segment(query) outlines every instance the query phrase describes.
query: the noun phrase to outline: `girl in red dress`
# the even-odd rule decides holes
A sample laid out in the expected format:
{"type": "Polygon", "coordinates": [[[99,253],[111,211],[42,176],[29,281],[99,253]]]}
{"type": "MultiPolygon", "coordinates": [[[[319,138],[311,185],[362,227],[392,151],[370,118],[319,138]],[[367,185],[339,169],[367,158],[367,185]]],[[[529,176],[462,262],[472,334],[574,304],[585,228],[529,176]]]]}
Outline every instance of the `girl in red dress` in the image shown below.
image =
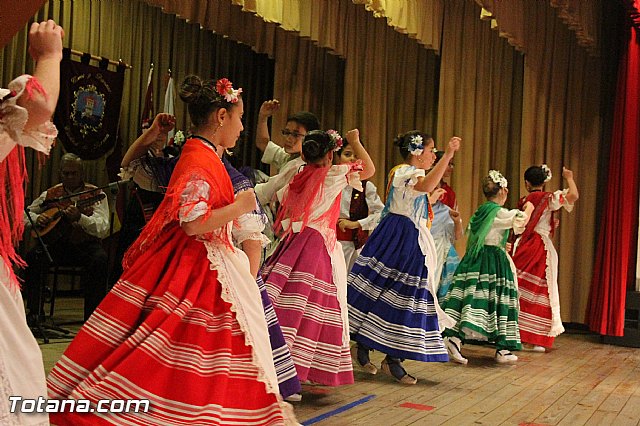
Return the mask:
{"type": "Polygon", "coordinates": [[[227,79],[205,81],[190,75],[181,85],[180,98],[188,104],[194,136],[187,141],[171,178],[164,200],[140,236],[127,252],[123,261],[124,273],[113,289],[83,327],[47,378],[50,398],[90,399],[92,407],[101,399],[141,399],[149,401],[149,411],[142,413],[61,413],[52,415],[52,421],[59,425],[136,424],[285,424],[284,405],[279,399],[278,386],[260,294],[245,254],[232,246],[230,234],[233,220],[257,207],[253,191],[244,191],[235,198],[231,181],[216,151],[216,146],[233,147],[242,129],[243,101],[227,79]]]}
{"type": "Polygon", "coordinates": [[[563,168],[563,176],[567,184],[567,189],[550,192],[544,191],[544,186],[552,177],[551,172],[546,165],[528,167],[524,174],[525,184],[529,195],[520,200],[519,207],[530,201],[535,208],[525,230],[514,245],[513,259],[518,274],[520,311],[519,316],[520,335],[524,350],[543,352],[552,347],[555,337],[564,331],[560,315],[560,308],[557,278],[558,274],[558,256],[551,239],[557,224],[555,213],[562,208],[570,212],[579,195],[571,170],[563,168]]]}

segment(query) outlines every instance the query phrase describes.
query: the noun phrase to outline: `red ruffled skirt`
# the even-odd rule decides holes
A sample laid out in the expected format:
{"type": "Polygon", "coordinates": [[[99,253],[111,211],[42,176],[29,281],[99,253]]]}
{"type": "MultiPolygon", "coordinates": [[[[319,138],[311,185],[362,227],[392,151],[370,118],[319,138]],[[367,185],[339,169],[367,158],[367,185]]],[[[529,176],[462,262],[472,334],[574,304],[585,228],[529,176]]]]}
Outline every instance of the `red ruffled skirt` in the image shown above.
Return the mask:
{"type": "Polygon", "coordinates": [[[48,377],[49,397],[60,399],[87,399],[94,405],[101,399],[146,399],[151,403],[148,413],[60,413],[51,415],[51,422],[62,425],[134,424],[210,425],[215,424],[233,424],[274,425],[283,423],[282,412],[275,395],[267,392],[249,346],[229,303],[223,301],[217,271],[211,270],[205,245],[186,234],[174,223],[124,274],[77,335],[48,377]]]}

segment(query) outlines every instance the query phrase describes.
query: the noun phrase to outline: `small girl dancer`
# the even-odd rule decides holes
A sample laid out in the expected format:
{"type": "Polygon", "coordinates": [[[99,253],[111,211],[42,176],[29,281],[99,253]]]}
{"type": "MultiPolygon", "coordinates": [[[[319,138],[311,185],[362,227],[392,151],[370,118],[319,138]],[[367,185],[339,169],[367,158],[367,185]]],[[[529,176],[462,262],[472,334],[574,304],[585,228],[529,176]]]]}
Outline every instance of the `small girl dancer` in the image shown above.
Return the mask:
{"type": "Polygon", "coordinates": [[[467,250],[454,275],[452,283],[443,302],[443,308],[448,315],[455,320],[455,325],[444,331],[448,351],[453,361],[463,364],[468,363],[460,351],[461,341],[486,341],[495,343],[497,349],[495,359],[500,363],[517,361],[517,357],[509,351],[521,349],[518,321],[518,293],[516,272],[512,262],[504,247],[511,228],[517,235],[523,231],[533,209],[531,203],[524,204],[524,212],[517,209],[509,210],[502,207],[508,196],[507,181],[498,171],[492,170],[482,181],[482,188],[487,201],[478,208],[470,220],[467,250]]]}
{"type": "MultiPolygon", "coordinates": [[[[340,205],[340,218],[337,224],[337,237],[343,249],[348,272],[350,271],[354,263],[369,235],[370,231],[374,229],[380,218],[384,205],[378,195],[376,186],[371,181],[362,181],[363,191],[358,191],[349,186],[343,190],[340,205]]],[[[337,164],[352,164],[357,160],[353,149],[346,141],[336,153],[334,161],[337,164]]]]}
{"type": "MultiPolygon", "coordinates": [[[[453,243],[462,236],[464,231],[460,214],[457,210],[457,205],[455,194],[451,188],[443,179],[451,176],[452,162],[449,162],[437,189],[429,195],[434,215],[431,231],[436,247],[437,259],[437,266],[435,277],[438,298],[442,301],[447,291],[460,260],[453,243]]],[[[439,150],[436,154],[436,164],[440,161],[445,152],[439,150]]]]}
{"type": "Polygon", "coordinates": [[[346,135],[361,163],[331,166],[334,150],[343,143],[336,131],[313,131],[306,134],[301,153],[307,164],[278,195],[281,205],[275,227],[285,231],[282,242],[263,267],[262,275],[298,372],[298,379],[324,385],[335,386],[353,383],[352,365],[349,352],[348,325],[346,303],[346,268],[341,247],[336,241],[336,226],[340,205],[340,194],[348,184],[361,191],[360,178],[367,178],[373,175],[375,168],[369,156],[360,143],[358,130],[352,130],[346,135]]]}
{"type": "Polygon", "coordinates": [[[554,213],[562,208],[569,212],[573,211],[573,206],[579,195],[571,170],[563,168],[563,175],[569,188],[552,192],[544,192],[545,183],[551,179],[552,175],[548,167],[544,165],[528,167],[524,174],[525,184],[529,195],[520,199],[519,208],[528,201],[535,207],[530,220],[521,236],[515,241],[513,260],[517,270],[520,300],[519,326],[524,349],[539,352],[545,352],[545,348],[551,348],[555,337],[565,331],[561,321],[557,278],[558,274],[558,256],[551,239],[557,224],[554,213]]]}
{"type": "Polygon", "coordinates": [[[439,320],[447,323],[446,315],[439,308],[435,290],[436,250],[429,228],[433,217],[427,196],[428,192],[433,191],[440,180],[448,163],[460,146],[460,139],[455,137],[450,140],[442,160],[427,175],[425,171],[431,167],[435,159],[433,139],[424,133],[414,130],[398,136],[393,143],[398,146],[405,163],[395,167],[390,173],[387,201],[381,222],[372,234],[355,263],[348,279],[349,320],[352,339],[356,341],[356,361],[367,373],[376,374],[378,370],[370,361],[369,351],[375,349],[387,354],[380,368],[402,384],[413,385],[418,380],[407,373],[402,364],[403,358],[429,362],[435,361],[446,362],[448,358],[439,329],[439,320]]]}

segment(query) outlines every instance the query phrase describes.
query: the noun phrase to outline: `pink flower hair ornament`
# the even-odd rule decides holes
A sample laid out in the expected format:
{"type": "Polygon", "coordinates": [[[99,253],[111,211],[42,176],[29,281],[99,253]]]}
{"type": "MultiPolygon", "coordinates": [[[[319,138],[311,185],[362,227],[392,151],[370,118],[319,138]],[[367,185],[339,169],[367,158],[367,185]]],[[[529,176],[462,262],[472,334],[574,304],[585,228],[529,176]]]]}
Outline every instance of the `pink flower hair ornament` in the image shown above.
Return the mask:
{"type": "Polygon", "coordinates": [[[335,130],[331,129],[326,131],[328,132],[327,133],[331,139],[334,145],[333,150],[334,151],[338,151],[342,148],[343,144],[343,140],[342,136],[335,130]]]}
{"type": "Polygon", "coordinates": [[[237,103],[239,96],[242,92],[242,88],[234,89],[231,81],[226,78],[220,78],[216,83],[216,92],[221,96],[223,96],[226,101],[230,103],[237,103]]]}

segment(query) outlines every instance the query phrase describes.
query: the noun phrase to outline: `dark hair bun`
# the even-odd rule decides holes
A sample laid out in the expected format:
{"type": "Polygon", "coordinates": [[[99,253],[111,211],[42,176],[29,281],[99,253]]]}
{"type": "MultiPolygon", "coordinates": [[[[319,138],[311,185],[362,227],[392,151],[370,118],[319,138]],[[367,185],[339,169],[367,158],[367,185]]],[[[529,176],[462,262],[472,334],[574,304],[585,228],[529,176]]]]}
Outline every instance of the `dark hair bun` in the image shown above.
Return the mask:
{"type": "Polygon", "coordinates": [[[324,157],[333,147],[333,143],[330,136],[326,132],[319,130],[314,130],[306,134],[302,146],[302,152],[305,158],[308,163],[315,163],[324,157]]]}
{"type": "Polygon", "coordinates": [[[531,166],[525,171],[524,175],[524,179],[534,186],[540,186],[544,184],[546,180],[547,176],[546,172],[542,168],[541,166],[531,166]]]}
{"type": "Polygon", "coordinates": [[[425,146],[432,137],[432,136],[418,130],[412,130],[402,134],[400,134],[395,137],[393,141],[394,145],[399,147],[400,153],[403,159],[407,159],[410,153],[409,150],[409,146],[414,136],[421,136],[425,145],[425,146]]]}
{"type": "Polygon", "coordinates": [[[394,138],[393,143],[394,145],[400,147],[403,145],[404,141],[404,134],[399,134],[394,138]]]}
{"type": "Polygon", "coordinates": [[[196,75],[188,75],[181,85],[179,91],[180,98],[187,104],[208,104],[215,100],[217,96],[215,92],[215,83],[211,80],[204,80],[196,75]]]}

